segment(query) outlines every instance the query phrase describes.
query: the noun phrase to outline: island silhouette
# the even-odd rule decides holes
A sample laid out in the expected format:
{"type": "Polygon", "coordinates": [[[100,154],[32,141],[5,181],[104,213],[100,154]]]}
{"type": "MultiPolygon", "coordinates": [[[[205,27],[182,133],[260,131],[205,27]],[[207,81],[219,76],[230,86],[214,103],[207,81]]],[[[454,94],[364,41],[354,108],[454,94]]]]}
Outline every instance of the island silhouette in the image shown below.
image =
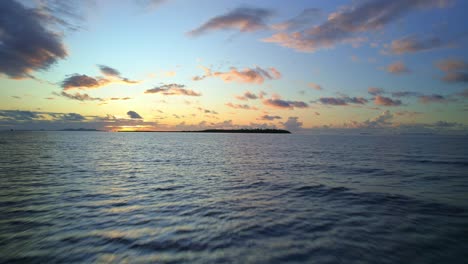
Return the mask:
{"type": "Polygon", "coordinates": [[[213,129],[186,131],[155,131],[147,130],[121,131],[117,131],[120,132],[173,132],[192,133],[253,133],[274,134],[291,134],[291,132],[287,130],[279,129],[262,129],[258,128],[256,129],[213,129]]]}

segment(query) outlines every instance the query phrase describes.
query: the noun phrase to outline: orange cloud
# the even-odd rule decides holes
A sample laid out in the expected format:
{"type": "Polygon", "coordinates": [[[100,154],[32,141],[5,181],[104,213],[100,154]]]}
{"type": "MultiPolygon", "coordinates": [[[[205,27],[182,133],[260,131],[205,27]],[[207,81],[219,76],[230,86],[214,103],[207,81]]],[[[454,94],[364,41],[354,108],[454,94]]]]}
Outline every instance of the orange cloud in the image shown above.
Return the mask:
{"type": "Polygon", "coordinates": [[[440,48],[448,47],[450,44],[444,41],[437,37],[425,38],[419,38],[415,36],[409,36],[404,38],[392,41],[390,48],[390,52],[394,54],[399,54],[399,55],[407,53],[413,53],[427,51],[440,48]]]}
{"type": "Polygon", "coordinates": [[[391,64],[386,67],[386,71],[393,74],[401,74],[410,73],[410,71],[403,62],[396,62],[391,64]]]}
{"type": "Polygon", "coordinates": [[[468,68],[468,64],[461,60],[455,59],[447,59],[437,62],[437,66],[441,71],[448,72],[463,70],[468,68]]]}
{"type": "Polygon", "coordinates": [[[323,90],[322,86],[315,83],[312,83],[312,82],[308,84],[309,87],[318,91],[323,90]]]}
{"type": "Polygon", "coordinates": [[[374,100],[374,104],[378,105],[387,106],[398,106],[402,104],[403,103],[399,100],[393,99],[386,97],[377,95],[374,100]]]}
{"type": "Polygon", "coordinates": [[[455,59],[448,59],[444,60],[437,63],[437,66],[440,70],[445,72],[445,76],[441,78],[443,81],[451,83],[464,82],[468,82],[468,64],[461,60],[455,59]]]}
{"type": "Polygon", "coordinates": [[[84,74],[82,75],[78,74],[74,74],[62,80],[61,86],[64,90],[77,89],[75,88],[86,89],[94,89],[99,88],[106,85],[110,83],[110,80],[100,77],[93,78],[84,74]]]}
{"type": "Polygon", "coordinates": [[[176,76],[176,72],[174,71],[166,71],[165,74],[166,77],[172,77],[176,76]]]}

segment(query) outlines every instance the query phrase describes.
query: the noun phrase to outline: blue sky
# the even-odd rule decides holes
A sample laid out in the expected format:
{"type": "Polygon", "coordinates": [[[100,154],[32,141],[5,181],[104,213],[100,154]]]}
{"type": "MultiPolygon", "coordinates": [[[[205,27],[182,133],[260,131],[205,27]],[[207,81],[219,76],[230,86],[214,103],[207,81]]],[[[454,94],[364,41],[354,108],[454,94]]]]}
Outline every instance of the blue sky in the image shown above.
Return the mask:
{"type": "Polygon", "coordinates": [[[467,20],[464,13],[468,8],[468,2],[459,0],[434,0],[396,1],[374,0],[348,1],[215,1],[147,0],[106,1],[7,0],[0,4],[3,19],[0,23],[0,92],[1,97],[0,129],[53,129],[86,127],[107,130],[166,130],[253,127],[275,127],[305,132],[317,129],[375,129],[393,131],[466,131],[468,122],[466,118],[468,90],[467,20]],[[130,110],[139,114],[137,118],[129,114],[130,110]],[[253,96],[241,96],[248,92],[253,96]]]}

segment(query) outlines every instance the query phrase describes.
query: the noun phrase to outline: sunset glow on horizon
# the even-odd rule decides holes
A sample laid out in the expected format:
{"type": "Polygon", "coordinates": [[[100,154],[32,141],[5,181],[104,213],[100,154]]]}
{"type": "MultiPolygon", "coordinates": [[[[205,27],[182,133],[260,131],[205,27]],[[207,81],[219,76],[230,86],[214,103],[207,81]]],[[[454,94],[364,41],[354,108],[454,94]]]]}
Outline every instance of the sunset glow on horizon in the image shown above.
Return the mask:
{"type": "Polygon", "coordinates": [[[344,0],[322,1],[255,1],[251,2],[233,1],[130,0],[122,1],[103,1],[7,0],[0,2],[0,130],[53,130],[86,128],[113,131],[150,130],[155,131],[177,131],[216,128],[278,128],[298,132],[338,130],[356,131],[445,132],[466,134],[468,126],[468,62],[465,12],[468,8],[468,2],[458,0],[378,0],[354,1],[344,0]]]}

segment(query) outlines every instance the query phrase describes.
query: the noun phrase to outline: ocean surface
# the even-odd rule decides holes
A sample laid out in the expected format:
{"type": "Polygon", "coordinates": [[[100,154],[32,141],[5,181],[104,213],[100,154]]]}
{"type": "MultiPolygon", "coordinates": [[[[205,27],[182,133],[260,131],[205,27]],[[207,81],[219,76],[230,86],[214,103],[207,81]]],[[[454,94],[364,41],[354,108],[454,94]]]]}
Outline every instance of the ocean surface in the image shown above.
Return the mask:
{"type": "Polygon", "coordinates": [[[468,263],[468,136],[428,136],[394,135],[390,136],[346,135],[156,133],[50,132],[1,132],[0,137],[0,263],[7,263],[261,263],[468,263]]]}

